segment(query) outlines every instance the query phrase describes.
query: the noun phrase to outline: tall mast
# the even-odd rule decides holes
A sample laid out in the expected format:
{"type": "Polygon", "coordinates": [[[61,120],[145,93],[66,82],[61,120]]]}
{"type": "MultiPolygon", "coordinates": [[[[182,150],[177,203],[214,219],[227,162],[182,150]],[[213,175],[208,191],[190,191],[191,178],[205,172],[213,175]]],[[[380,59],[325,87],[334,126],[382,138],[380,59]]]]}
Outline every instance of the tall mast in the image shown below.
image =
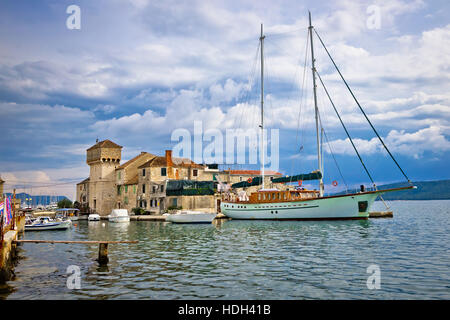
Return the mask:
{"type": "MultiPolygon", "coordinates": [[[[313,38],[312,31],[313,28],[311,20],[311,14],[309,11],[309,31],[311,47],[312,68],[313,82],[314,103],[315,107],[315,115],[316,129],[317,147],[318,163],[318,167],[319,171],[322,171],[322,161],[320,144],[319,133],[319,127],[318,110],[316,90],[317,89],[316,82],[316,73],[314,53],[313,44],[313,38]]],[[[324,191],[323,178],[320,178],[319,183],[319,189],[320,195],[322,198],[324,191]]]]}
{"type": "Polygon", "coordinates": [[[261,24],[261,34],[260,38],[261,60],[261,122],[260,126],[261,130],[261,168],[262,186],[262,190],[264,190],[264,172],[265,163],[264,140],[264,54],[263,56],[264,52],[263,53],[264,47],[264,40],[265,36],[263,34],[263,24],[261,24]]]}

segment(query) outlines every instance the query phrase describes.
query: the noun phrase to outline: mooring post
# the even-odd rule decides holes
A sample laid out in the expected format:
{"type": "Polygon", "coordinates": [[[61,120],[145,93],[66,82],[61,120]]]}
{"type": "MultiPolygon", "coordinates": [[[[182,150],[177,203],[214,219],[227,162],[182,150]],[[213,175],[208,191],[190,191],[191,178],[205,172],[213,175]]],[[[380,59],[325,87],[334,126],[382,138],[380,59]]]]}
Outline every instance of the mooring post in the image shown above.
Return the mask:
{"type": "Polygon", "coordinates": [[[108,243],[100,242],[99,245],[99,251],[98,260],[99,264],[103,265],[109,263],[108,252],[107,246],[108,248],[108,243]]]}

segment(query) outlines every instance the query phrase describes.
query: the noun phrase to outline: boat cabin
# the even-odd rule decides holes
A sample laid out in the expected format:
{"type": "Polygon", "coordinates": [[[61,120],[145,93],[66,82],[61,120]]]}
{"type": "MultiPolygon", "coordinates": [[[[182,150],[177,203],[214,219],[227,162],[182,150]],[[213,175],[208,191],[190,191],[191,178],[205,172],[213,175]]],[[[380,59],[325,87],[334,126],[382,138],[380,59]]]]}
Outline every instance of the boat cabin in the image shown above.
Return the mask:
{"type": "Polygon", "coordinates": [[[250,196],[245,199],[245,201],[243,197],[239,197],[233,194],[223,194],[223,201],[239,203],[261,203],[288,202],[301,200],[308,199],[319,198],[319,191],[315,190],[288,190],[284,191],[274,190],[259,190],[261,191],[251,193],[250,196]]]}

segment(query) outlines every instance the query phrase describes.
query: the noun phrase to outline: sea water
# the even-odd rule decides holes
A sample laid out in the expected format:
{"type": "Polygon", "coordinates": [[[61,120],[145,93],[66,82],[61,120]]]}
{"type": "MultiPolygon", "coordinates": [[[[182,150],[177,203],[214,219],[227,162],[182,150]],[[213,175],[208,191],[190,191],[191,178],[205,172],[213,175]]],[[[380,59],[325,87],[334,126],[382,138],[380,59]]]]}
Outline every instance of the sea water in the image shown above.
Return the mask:
{"type": "MultiPolygon", "coordinates": [[[[7,299],[450,299],[450,237],[449,232],[450,200],[437,201],[390,201],[393,218],[346,221],[228,221],[222,220],[210,225],[178,225],[165,222],[135,221],[120,223],[76,221],[70,230],[56,231],[26,232],[24,239],[67,240],[139,240],[138,244],[110,244],[108,248],[110,263],[105,267],[97,264],[98,245],[72,244],[39,244],[27,243],[20,246],[18,263],[15,269],[16,278],[0,288],[0,298],[7,299]],[[74,277],[78,277],[78,286],[74,285],[74,277]]],[[[377,201],[371,210],[383,210],[383,204],[377,201]]]]}

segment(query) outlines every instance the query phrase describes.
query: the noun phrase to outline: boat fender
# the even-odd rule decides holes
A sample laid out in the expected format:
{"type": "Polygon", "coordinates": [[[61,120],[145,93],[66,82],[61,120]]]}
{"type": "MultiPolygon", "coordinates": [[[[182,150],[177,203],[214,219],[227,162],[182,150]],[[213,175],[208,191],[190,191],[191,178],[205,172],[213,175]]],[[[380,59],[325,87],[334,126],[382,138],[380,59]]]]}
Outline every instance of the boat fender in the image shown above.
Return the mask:
{"type": "Polygon", "coordinates": [[[298,186],[302,186],[302,180],[298,180],[298,186]]]}
{"type": "Polygon", "coordinates": [[[246,181],[249,183],[252,183],[252,178],[250,178],[246,181]]]}
{"type": "Polygon", "coordinates": [[[333,187],[334,186],[337,186],[338,184],[338,182],[336,180],[332,182],[333,187]]]}

